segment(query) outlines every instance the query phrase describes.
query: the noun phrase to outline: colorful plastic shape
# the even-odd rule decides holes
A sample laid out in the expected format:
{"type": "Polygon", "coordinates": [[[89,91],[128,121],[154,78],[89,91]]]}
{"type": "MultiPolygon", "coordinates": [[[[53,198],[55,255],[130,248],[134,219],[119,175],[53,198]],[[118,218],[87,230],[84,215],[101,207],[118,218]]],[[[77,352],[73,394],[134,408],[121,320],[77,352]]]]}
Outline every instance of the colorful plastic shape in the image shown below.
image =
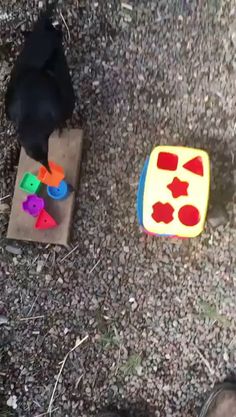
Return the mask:
{"type": "Polygon", "coordinates": [[[43,209],[45,204],[44,199],[39,197],[36,195],[28,195],[26,199],[22,204],[22,208],[25,212],[34,217],[37,217],[40,213],[42,209],[43,209]]]}
{"type": "Polygon", "coordinates": [[[69,187],[66,181],[64,180],[62,180],[58,186],[59,187],[54,187],[48,186],[47,188],[47,192],[48,196],[55,200],[62,200],[66,198],[69,194],[69,187]]]}
{"type": "Polygon", "coordinates": [[[52,228],[57,227],[57,224],[53,217],[44,209],[40,212],[40,213],[36,221],[35,226],[36,229],[41,230],[51,229],[52,228]]]}
{"type": "Polygon", "coordinates": [[[181,207],[178,214],[179,220],[185,225],[190,227],[194,226],[198,224],[200,220],[200,215],[199,210],[195,207],[191,205],[186,205],[182,207],[181,207]]]}
{"type": "Polygon", "coordinates": [[[41,186],[41,183],[39,179],[34,175],[29,172],[26,172],[23,177],[21,181],[20,180],[19,188],[23,191],[30,194],[36,194],[39,190],[41,186]]]}
{"type": "Polygon", "coordinates": [[[203,231],[205,223],[209,199],[210,183],[210,163],[208,154],[203,150],[191,148],[174,146],[156,146],[146,161],[140,177],[137,199],[137,211],[139,223],[144,231],[150,235],[174,237],[188,238],[197,236],[203,231]]]}
{"type": "Polygon", "coordinates": [[[174,171],[177,169],[178,163],[178,157],[176,154],[169,152],[160,152],[158,155],[157,163],[157,167],[160,169],[172,171],[174,171]]]}
{"type": "Polygon", "coordinates": [[[172,182],[172,183],[167,185],[167,188],[172,192],[172,196],[175,198],[177,198],[181,196],[187,196],[188,194],[188,189],[189,183],[184,181],[179,180],[179,178],[177,177],[175,177],[172,182]]]}
{"type": "Polygon", "coordinates": [[[40,181],[48,186],[54,187],[58,187],[61,181],[64,179],[65,175],[63,168],[59,165],[52,161],[49,161],[49,166],[51,170],[51,174],[44,166],[39,167],[38,178],[40,181]]]}
{"type": "Polygon", "coordinates": [[[136,203],[137,209],[138,222],[143,228],[143,196],[145,187],[145,183],[147,172],[148,167],[149,163],[149,157],[148,157],[145,162],[144,166],[142,170],[138,187],[137,200],[137,205],[136,203]]]}
{"type": "Polygon", "coordinates": [[[182,166],[186,169],[197,175],[203,176],[204,173],[203,166],[202,158],[199,156],[197,156],[186,163],[182,166]]]}
{"type": "Polygon", "coordinates": [[[164,203],[158,202],[153,205],[153,209],[152,218],[158,223],[163,222],[166,224],[170,223],[173,219],[173,214],[174,210],[172,206],[168,203],[162,204],[164,203]]]}

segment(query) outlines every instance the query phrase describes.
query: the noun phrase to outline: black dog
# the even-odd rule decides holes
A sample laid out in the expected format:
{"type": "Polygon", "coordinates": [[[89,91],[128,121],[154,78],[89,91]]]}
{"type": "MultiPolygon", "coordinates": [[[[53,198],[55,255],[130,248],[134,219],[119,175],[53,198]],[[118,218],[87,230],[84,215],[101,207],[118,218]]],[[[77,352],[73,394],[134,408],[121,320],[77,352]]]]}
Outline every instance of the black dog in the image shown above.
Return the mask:
{"type": "Polygon", "coordinates": [[[10,80],[5,97],[5,105],[7,118],[15,123],[20,142],[29,156],[42,164],[48,169],[48,138],[55,129],[62,129],[65,125],[66,120],[71,117],[75,103],[75,98],[69,71],[64,52],[62,42],[62,31],[53,27],[51,20],[56,1],[52,4],[47,6],[45,11],[41,14],[32,31],[27,36],[23,49],[18,58],[12,71],[10,80]]]}

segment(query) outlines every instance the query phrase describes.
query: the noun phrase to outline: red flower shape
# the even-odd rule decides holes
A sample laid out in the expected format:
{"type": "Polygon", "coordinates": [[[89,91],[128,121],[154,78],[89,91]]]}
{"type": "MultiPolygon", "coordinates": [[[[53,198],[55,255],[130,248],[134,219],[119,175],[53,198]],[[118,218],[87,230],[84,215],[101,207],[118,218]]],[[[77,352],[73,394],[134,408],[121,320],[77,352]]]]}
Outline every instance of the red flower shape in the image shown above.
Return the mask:
{"type": "Polygon", "coordinates": [[[166,224],[170,223],[173,219],[173,214],[174,210],[172,206],[168,203],[162,204],[164,203],[158,202],[153,205],[153,209],[152,218],[158,223],[163,222],[166,224]]]}
{"type": "Polygon", "coordinates": [[[167,188],[172,192],[172,196],[175,198],[177,198],[181,196],[187,196],[188,194],[187,190],[189,185],[189,183],[187,182],[180,181],[179,178],[175,177],[172,182],[171,184],[167,185],[167,188]]]}

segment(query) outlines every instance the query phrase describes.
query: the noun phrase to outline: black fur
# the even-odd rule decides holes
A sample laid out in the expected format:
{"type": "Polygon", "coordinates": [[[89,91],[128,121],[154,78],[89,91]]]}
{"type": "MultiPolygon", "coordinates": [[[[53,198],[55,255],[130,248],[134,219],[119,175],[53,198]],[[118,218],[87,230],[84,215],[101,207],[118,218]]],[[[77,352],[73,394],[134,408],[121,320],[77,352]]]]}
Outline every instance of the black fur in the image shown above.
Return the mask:
{"type": "Polygon", "coordinates": [[[65,56],[62,43],[62,31],[54,28],[51,21],[52,15],[56,2],[46,6],[46,10],[41,14],[32,31],[27,35],[23,49],[17,59],[12,71],[10,81],[6,91],[5,102],[5,106],[7,118],[15,124],[19,136],[19,140],[28,155],[48,167],[48,140],[51,133],[56,129],[60,129],[64,126],[67,119],[71,117],[75,103],[75,98],[68,67],[65,56]]]}

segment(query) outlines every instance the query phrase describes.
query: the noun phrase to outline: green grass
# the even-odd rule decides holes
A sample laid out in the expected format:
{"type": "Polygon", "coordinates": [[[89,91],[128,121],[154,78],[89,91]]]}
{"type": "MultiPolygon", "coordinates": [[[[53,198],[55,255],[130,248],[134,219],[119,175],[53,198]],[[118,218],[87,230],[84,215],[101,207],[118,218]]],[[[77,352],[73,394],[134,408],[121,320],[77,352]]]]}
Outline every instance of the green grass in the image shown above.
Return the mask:
{"type": "Polygon", "coordinates": [[[203,300],[202,299],[199,303],[200,309],[201,307],[201,312],[200,316],[204,319],[208,319],[214,322],[215,321],[216,321],[220,324],[225,327],[230,327],[231,323],[229,319],[225,316],[219,313],[216,306],[209,303],[203,300]]]}
{"type": "Polygon", "coordinates": [[[121,343],[118,333],[115,327],[113,327],[109,329],[101,335],[100,342],[103,349],[106,349],[119,348],[121,343]]]}
{"type": "Polygon", "coordinates": [[[220,9],[222,2],[222,0],[208,0],[208,1],[207,5],[210,10],[216,12],[220,9]]]}
{"type": "Polygon", "coordinates": [[[137,373],[137,369],[141,366],[141,362],[142,362],[140,354],[135,353],[131,355],[130,355],[126,363],[125,363],[120,367],[120,371],[126,376],[131,375],[133,375],[137,373]]]}

